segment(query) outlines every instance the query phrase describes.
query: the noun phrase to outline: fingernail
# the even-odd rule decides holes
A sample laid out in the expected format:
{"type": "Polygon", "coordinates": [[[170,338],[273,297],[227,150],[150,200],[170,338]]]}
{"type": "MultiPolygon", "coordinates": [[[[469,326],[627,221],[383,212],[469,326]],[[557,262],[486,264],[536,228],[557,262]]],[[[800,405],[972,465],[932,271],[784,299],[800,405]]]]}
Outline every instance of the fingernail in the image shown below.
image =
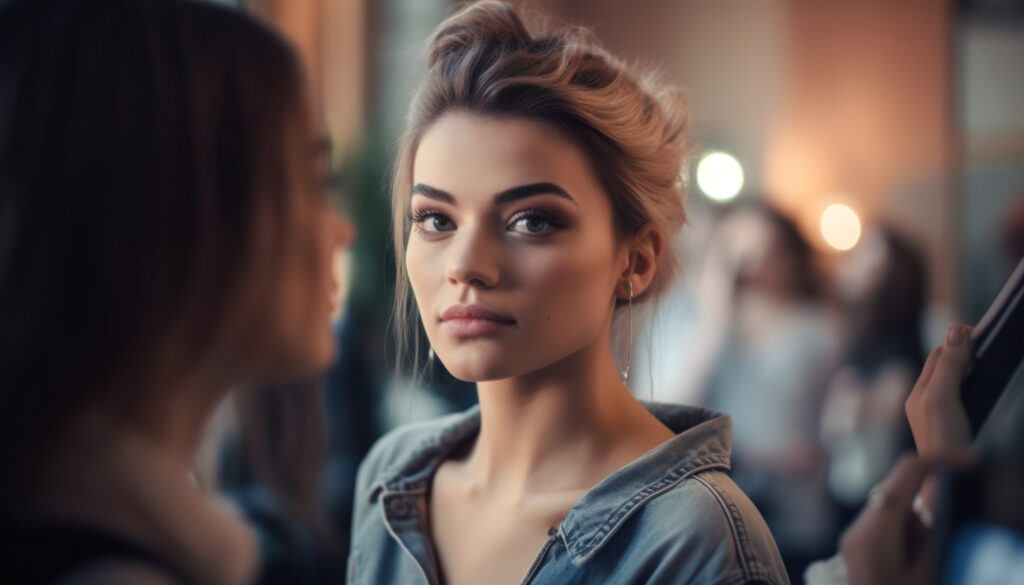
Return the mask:
{"type": "Polygon", "coordinates": [[[947,331],[946,340],[946,344],[950,346],[956,346],[960,344],[965,337],[965,329],[957,325],[952,325],[947,331]]]}

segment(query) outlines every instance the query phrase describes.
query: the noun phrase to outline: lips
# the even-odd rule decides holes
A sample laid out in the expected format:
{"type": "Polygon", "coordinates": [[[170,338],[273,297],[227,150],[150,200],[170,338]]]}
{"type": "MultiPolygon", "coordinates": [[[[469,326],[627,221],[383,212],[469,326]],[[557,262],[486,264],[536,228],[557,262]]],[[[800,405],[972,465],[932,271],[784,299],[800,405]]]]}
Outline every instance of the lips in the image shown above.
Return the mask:
{"type": "Polygon", "coordinates": [[[477,337],[497,334],[515,325],[515,319],[477,305],[455,305],[442,312],[440,316],[443,328],[449,333],[458,337],[477,337]]]}

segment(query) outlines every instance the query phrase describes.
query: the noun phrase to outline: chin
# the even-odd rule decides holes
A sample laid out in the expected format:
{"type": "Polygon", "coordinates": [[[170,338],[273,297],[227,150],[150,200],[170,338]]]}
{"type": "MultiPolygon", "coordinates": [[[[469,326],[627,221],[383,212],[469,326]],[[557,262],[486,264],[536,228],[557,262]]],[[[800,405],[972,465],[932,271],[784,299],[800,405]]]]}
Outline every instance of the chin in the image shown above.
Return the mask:
{"type": "Polygon", "coordinates": [[[467,352],[457,350],[450,355],[445,355],[439,351],[439,357],[441,362],[452,376],[464,382],[484,382],[510,378],[528,373],[539,368],[522,364],[517,360],[513,360],[509,355],[516,355],[516,352],[509,352],[498,355],[485,355],[481,352],[467,352]]]}
{"type": "Polygon", "coordinates": [[[338,348],[334,336],[329,334],[310,351],[310,363],[309,367],[313,374],[319,373],[327,369],[333,363],[337,356],[338,348]]]}
{"type": "Polygon", "coordinates": [[[282,368],[284,374],[282,377],[289,380],[299,380],[311,378],[322,374],[335,360],[337,353],[337,348],[333,336],[326,336],[326,339],[319,340],[313,344],[308,344],[296,350],[291,359],[287,360],[287,365],[282,368]]]}
{"type": "Polygon", "coordinates": [[[437,354],[437,359],[452,376],[461,381],[474,383],[504,378],[515,374],[508,374],[510,362],[507,356],[514,353],[503,351],[501,347],[488,343],[482,343],[478,340],[467,342],[448,343],[448,340],[441,340],[441,343],[432,342],[433,347],[437,354]]]}
{"type": "Polygon", "coordinates": [[[495,371],[487,368],[482,368],[478,366],[457,367],[449,367],[445,365],[446,368],[451,375],[460,381],[474,383],[483,382],[511,377],[511,376],[499,371],[495,371]]]}

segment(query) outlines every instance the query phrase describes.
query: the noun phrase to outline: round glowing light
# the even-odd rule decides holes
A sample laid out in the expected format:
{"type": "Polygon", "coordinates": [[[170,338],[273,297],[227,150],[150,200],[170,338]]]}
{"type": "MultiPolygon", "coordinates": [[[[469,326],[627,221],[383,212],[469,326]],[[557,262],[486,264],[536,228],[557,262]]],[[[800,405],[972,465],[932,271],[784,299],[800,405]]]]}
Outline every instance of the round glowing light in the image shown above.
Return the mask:
{"type": "Polygon", "coordinates": [[[740,193],[744,180],[743,170],[739,162],[732,156],[723,152],[711,152],[702,157],[697,166],[697,183],[702,192],[712,200],[723,202],[733,199],[740,193]]]}
{"type": "Polygon", "coordinates": [[[841,251],[849,250],[855,246],[861,235],[861,222],[855,211],[846,205],[834,204],[827,207],[822,214],[820,224],[823,237],[830,246],[841,251]]]}

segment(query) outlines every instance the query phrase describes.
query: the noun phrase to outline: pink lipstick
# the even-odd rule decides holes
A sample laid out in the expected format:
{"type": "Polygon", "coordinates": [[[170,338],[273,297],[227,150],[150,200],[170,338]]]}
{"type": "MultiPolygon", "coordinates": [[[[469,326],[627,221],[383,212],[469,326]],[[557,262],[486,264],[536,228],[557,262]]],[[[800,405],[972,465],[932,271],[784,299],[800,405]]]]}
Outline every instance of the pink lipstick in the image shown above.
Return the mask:
{"type": "Polygon", "coordinates": [[[476,305],[455,305],[442,312],[440,318],[443,328],[449,333],[457,337],[476,337],[492,335],[502,332],[516,324],[515,319],[476,305]]]}

